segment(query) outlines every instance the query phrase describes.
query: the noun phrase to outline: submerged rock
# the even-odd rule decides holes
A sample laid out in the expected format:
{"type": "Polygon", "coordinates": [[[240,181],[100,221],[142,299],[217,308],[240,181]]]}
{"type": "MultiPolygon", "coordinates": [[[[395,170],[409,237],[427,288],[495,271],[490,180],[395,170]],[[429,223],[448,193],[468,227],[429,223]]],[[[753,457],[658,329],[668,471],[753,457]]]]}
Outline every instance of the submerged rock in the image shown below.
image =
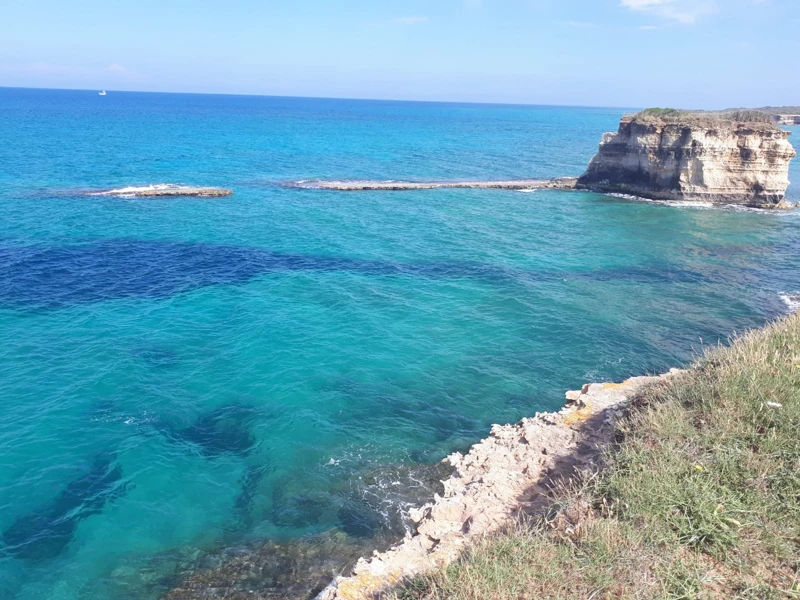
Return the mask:
{"type": "MultiPolygon", "coordinates": [[[[328,491],[310,491],[290,486],[279,486],[273,498],[274,508],[265,516],[275,525],[293,528],[313,528],[328,522],[338,524],[327,532],[287,541],[267,540],[242,542],[232,546],[228,542],[187,556],[186,549],[175,556],[165,554],[151,561],[161,575],[146,587],[167,600],[261,598],[302,600],[319,593],[337,576],[352,569],[359,557],[371,552],[385,550],[416,531],[414,508],[445,492],[442,480],[453,474],[453,468],[444,462],[430,465],[373,465],[353,472],[328,491]]],[[[140,568],[133,579],[150,570],[140,568]]]]}
{"type": "Polygon", "coordinates": [[[156,592],[165,586],[172,588],[161,598],[165,600],[179,600],[214,599],[237,600],[259,598],[295,600],[312,597],[323,589],[334,577],[353,564],[367,548],[337,531],[301,540],[254,543],[202,553],[197,559],[158,581],[152,587],[156,592]]]}
{"type": "Polygon", "coordinates": [[[599,150],[578,182],[578,188],[635,195],[650,199],[699,201],[760,207],[774,207],[783,201],[789,183],[788,176],[789,162],[797,155],[788,140],[789,132],[780,129],[771,122],[740,122],[722,115],[696,115],[674,111],[665,118],[646,111],[636,116],[623,118],[616,133],[604,134],[599,150]]]}

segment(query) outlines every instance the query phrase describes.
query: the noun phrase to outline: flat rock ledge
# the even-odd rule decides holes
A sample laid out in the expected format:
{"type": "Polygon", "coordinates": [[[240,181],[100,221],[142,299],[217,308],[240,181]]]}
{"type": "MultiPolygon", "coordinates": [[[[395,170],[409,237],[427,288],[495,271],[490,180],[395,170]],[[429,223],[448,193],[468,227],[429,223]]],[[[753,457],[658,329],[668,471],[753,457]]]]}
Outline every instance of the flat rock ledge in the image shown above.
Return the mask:
{"type": "Polygon", "coordinates": [[[133,187],[116,189],[89,194],[99,196],[130,197],[223,197],[232,195],[233,191],[229,189],[212,187],[179,186],[152,186],[137,188],[133,187]]]}
{"type": "Polygon", "coordinates": [[[669,373],[654,377],[634,377],[622,383],[587,384],[579,391],[566,392],[567,404],[559,413],[538,413],[513,425],[493,426],[489,437],[474,445],[466,455],[456,453],[444,459],[455,468],[454,474],[444,482],[444,496],[436,495],[432,503],[411,510],[410,517],[417,525],[417,532],[386,552],[359,559],[350,576],[337,578],[317,596],[315,600],[373,600],[381,598],[404,580],[439,569],[453,562],[476,540],[506,528],[523,512],[533,512],[546,506],[546,492],[549,483],[597,460],[603,447],[612,442],[616,417],[623,413],[631,399],[648,386],[659,384],[684,372],[673,368],[669,373]]]}
{"type": "Polygon", "coordinates": [[[327,181],[299,182],[292,184],[293,186],[314,189],[345,191],[397,191],[451,188],[494,189],[523,190],[548,189],[574,189],[578,178],[564,177],[553,179],[536,179],[493,181],[467,181],[433,182],[376,181],[327,181]]]}

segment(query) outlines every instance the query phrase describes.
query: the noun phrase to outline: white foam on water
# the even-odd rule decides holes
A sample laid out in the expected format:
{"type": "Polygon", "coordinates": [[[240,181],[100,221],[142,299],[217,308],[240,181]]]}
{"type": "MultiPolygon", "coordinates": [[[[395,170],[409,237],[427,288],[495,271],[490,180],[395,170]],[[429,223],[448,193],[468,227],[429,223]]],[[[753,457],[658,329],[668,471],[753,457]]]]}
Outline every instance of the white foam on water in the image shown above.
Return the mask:
{"type": "Polygon", "coordinates": [[[144,186],[130,186],[98,192],[92,192],[87,195],[94,196],[108,196],[131,197],[135,197],[143,192],[159,191],[164,190],[179,190],[186,187],[188,187],[176,184],[161,183],[159,184],[152,184],[144,186]]]}
{"type": "Polygon", "coordinates": [[[794,313],[800,311],[800,292],[795,292],[789,293],[781,292],[779,295],[780,299],[785,303],[788,308],[790,313],[794,313]]]}
{"type": "Polygon", "coordinates": [[[625,200],[655,204],[673,207],[682,207],[743,212],[768,213],[774,214],[780,216],[788,216],[793,214],[793,211],[787,210],[778,210],[767,208],[761,208],[736,204],[717,204],[712,202],[702,201],[667,200],[651,199],[629,194],[617,193],[607,193],[604,195],[625,200]]]}
{"type": "Polygon", "coordinates": [[[516,190],[522,193],[532,193],[537,191],[539,190],[535,189],[525,188],[526,189],[522,189],[516,190]]]}

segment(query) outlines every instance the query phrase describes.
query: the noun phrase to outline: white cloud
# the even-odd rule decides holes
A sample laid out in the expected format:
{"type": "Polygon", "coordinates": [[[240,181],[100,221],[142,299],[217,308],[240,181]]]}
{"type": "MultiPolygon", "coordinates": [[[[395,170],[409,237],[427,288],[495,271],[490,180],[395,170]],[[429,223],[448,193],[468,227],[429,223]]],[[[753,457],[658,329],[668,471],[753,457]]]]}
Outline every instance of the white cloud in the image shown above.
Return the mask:
{"type": "Polygon", "coordinates": [[[124,67],[118,64],[113,63],[107,66],[106,69],[108,71],[123,74],[128,72],[128,70],[124,67]]]}
{"type": "Polygon", "coordinates": [[[715,7],[711,0],[621,0],[621,6],[633,11],[657,16],[663,19],[683,24],[693,24],[700,18],[714,11],[715,7]]]}
{"type": "Polygon", "coordinates": [[[414,16],[409,17],[403,17],[395,18],[394,21],[396,23],[406,25],[414,25],[424,23],[429,21],[429,17],[414,16]]]}

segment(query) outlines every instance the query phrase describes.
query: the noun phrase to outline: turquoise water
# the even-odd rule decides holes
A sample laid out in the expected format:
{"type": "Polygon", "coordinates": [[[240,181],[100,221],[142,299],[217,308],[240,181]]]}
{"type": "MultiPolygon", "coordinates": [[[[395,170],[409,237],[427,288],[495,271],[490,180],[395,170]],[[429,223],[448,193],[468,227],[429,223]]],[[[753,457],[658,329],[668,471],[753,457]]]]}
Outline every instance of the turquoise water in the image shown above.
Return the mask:
{"type": "Polygon", "coordinates": [[[430,463],[485,436],[490,425],[560,406],[566,388],[680,366],[699,348],[787,312],[782,295],[798,292],[799,215],[659,205],[578,192],[473,190],[346,193],[286,187],[285,182],[319,178],[422,179],[493,179],[579,175],[604,132],[614,129],[623,109],[502,106],[123,93],[0,89],[0,509],[0,597],[21,599],[153,598],[169,586],[143,587],[135,574],[168,553],[264,538],[289,539],[334,529],[365,540],[396,525],[391,508],[341,484],[388,465],[430,463]],[[159,182],[232,187],[236,194],[222,199],[144,199],[97,197],[86,192],[159,182]]]}

